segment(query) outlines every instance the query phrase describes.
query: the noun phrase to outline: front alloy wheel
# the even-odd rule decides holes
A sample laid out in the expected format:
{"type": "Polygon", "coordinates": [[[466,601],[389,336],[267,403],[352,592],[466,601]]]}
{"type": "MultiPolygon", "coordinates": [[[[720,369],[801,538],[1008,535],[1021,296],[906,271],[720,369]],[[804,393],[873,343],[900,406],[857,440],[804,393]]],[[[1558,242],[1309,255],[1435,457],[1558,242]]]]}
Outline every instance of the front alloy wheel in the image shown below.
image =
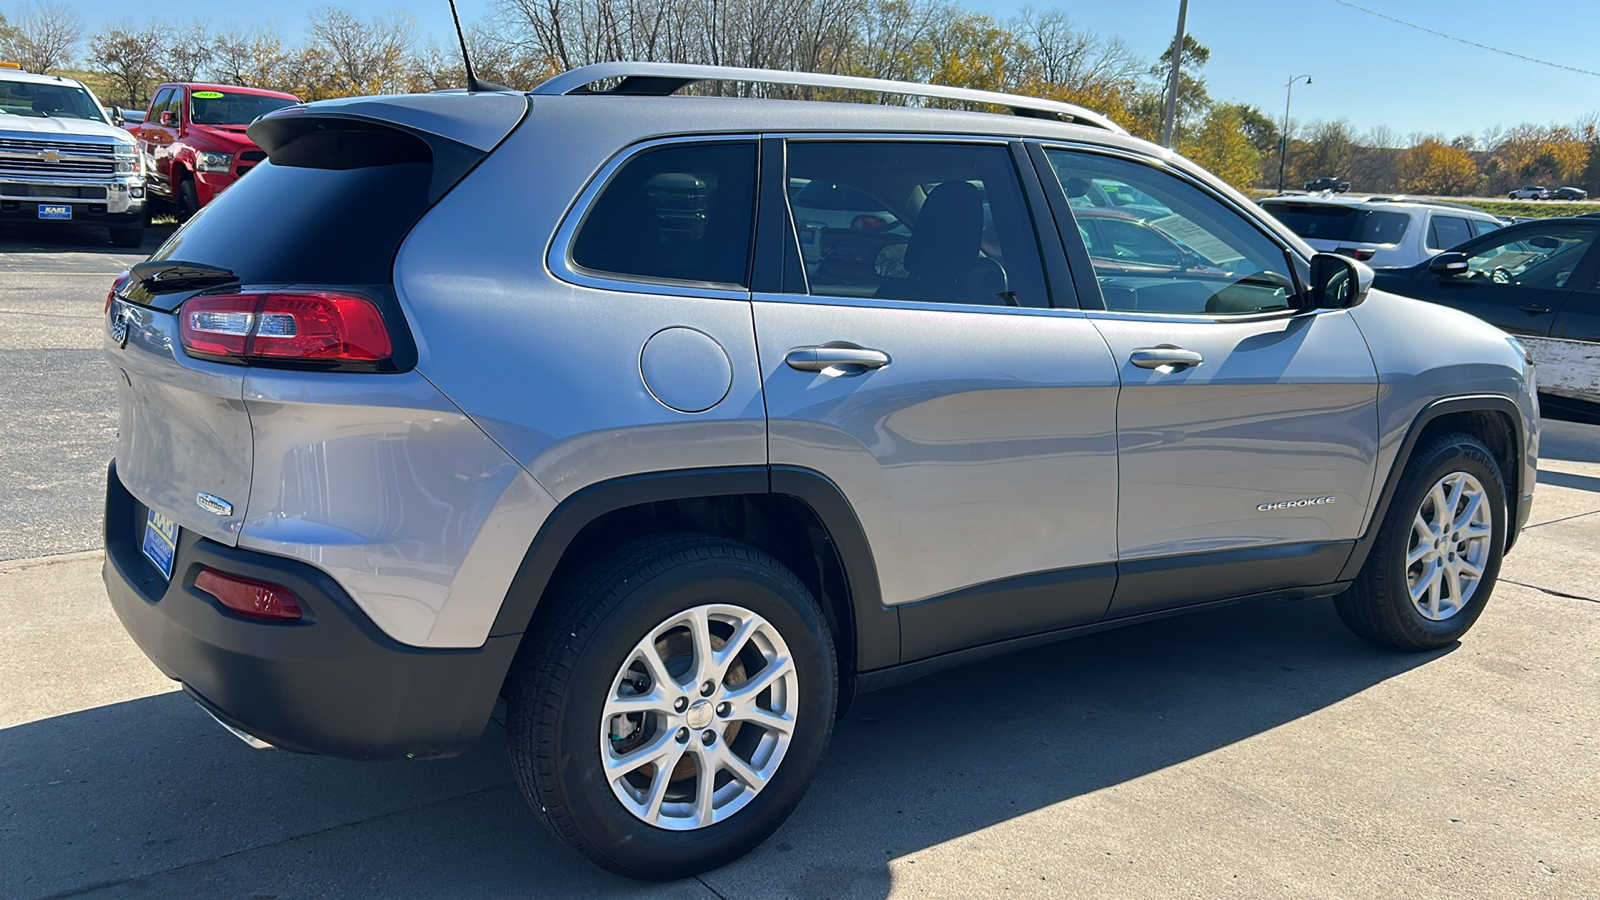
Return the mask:
{"type": "Polygon", "coordinates": [[[1427,493],[1413,521],[1407,556],[1407,588],[1410,599],[1419,614],[1430,621],[1443,621],[1459,613],[1470,601],[1482,580],[1489,556],[1493,529],[1491,506],[1482,484],[1468,472],[1453,472],[1440,479],[1427,493]]]}

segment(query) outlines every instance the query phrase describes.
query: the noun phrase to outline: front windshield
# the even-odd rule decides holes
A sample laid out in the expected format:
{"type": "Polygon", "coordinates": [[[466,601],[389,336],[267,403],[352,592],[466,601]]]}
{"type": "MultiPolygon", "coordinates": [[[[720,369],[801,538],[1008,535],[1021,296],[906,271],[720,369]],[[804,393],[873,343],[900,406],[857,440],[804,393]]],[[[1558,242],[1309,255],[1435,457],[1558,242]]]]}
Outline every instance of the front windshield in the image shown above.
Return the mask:
{"type": "Polygon", "coordinates": [[[88,91],[80,85],[65,83],[57,84],[0,80],[0,113],[33,117],[75,118],[101,122],[106,121],[100,108],[88,91]]]}
{"type": "Polygon", "coordinates": [[[261,115],[296,104],[296,100],[280,97],[212,90],[195,90],[191,97],[190,121],[195,124],[208,125],[248,125],[261,115]]]}

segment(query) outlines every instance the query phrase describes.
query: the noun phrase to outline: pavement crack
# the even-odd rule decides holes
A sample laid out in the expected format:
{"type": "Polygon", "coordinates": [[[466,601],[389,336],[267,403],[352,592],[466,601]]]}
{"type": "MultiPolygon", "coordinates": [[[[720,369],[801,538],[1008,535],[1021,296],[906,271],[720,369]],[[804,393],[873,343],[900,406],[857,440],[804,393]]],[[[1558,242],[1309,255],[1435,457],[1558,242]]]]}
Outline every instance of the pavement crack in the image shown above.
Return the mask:
{"type": "Polygon", "coordinates": [[[1550,595],[1558,597],[1595,603],[1600,603],[1600,599],[1560,591],[1509,579],[1502,579],[1509,583],[1528,588],[1550,595]]]}
{"type": "Polygon", "coordinates": [[[42,897],[38,900],[65,900],[109,888],[179,872],[199,866],[208,865],[257,851],[279,846],[353,826],[367,824],[472,797],[503,788],[512,782],[506,781],[461,794],[400,809],[352,822],[344,822],[277,840],[250,846],[216,856],[130,877],[98,882],[42,897]]]}
{"type": "Polygon", "coordinates": [[[711,894],[720,900],[727,900],[726,897],[705,881],[703,877],[696,875],[695,880],[708,890],[711,894]]]}

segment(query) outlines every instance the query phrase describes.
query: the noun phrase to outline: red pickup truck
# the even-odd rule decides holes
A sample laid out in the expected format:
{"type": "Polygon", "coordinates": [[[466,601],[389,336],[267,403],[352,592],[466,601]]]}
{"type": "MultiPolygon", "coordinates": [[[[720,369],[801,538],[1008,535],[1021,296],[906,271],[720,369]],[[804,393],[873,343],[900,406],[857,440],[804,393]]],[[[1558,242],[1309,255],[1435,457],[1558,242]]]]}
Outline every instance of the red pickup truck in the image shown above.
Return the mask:
{"type": "Polygon", "coordinates": [[[157,88],[143,122],[129,125],[128,130],[138,139],[149,193],[174,205],[179,221],[186,220],[267,155],[245,135],[245,129],[257,116],[301,102],[292,94],[245,87],[191,83],[166,83],[157,88]]]}

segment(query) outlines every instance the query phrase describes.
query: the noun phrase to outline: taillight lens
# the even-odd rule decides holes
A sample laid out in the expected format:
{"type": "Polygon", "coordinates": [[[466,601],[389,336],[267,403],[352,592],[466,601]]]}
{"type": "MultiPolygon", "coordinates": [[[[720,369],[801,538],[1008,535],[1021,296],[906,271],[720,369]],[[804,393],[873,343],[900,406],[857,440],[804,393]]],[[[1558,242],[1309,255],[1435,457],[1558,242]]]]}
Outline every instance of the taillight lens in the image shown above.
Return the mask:
{"type": "Polygon", "coordinates": [[[249,580],[203,567],[195,582],[195,587],[217,598],[225,607],[248,616],[273,619],[300,619],[303,613],[292,593],[285,588],[268,583],[249,580]]]}
{"type": "Polygon", "coordinates": [[[108,314],[117,293],[126,283],[130,275],[129,270],[123,270],[115,279],[106,299],[103,313],[108,314]]]}
{"type": "Polygon", "coordinates": [[[389,333],[376,303],[360,295],[323,291],[210,295],[192,298],[183,305],[180,318],[180,339],[187,353],[204,357],[316,362],[380,363],[391,359],[393,348],[389,333]]]}

